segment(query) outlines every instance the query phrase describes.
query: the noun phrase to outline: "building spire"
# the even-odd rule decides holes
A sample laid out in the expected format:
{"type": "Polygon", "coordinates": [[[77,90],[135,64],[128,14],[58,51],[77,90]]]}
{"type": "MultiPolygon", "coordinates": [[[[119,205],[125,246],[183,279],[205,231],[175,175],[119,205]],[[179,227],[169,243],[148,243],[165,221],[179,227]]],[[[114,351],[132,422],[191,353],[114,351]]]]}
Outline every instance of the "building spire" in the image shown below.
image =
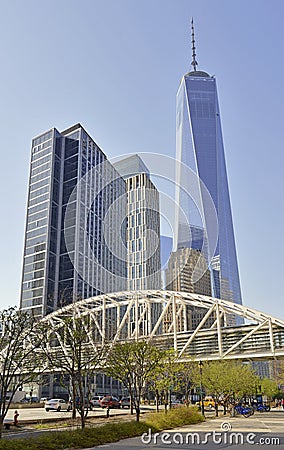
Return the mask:
{"type": "Polygon", "coordinates": [[[192,60],[191,65],[193,66],[193,70],[195,71],[197,70],[196,67],[198,64],[198,62],[196,60],[196,56],[195,49],[196,51],[195,45],[194,30],[193,17],[191,20],[191,25],[192,35],[191,33],[192,39],[192,60]]]}

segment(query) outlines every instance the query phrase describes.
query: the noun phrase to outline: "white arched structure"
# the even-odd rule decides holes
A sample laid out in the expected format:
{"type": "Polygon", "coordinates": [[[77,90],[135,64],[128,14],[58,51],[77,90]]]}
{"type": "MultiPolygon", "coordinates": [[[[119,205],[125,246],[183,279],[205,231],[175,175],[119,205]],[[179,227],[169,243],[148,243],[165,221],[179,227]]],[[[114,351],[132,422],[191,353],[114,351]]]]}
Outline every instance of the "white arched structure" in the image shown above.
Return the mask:
{"type": "Polygon", "coordinates": [[[58,310],[42,319],[40,323],[47,323],[51,326],[53,337],[57,335],[59,344],[64,351],[61,331],[66,317],[80,317],[86,332],[86,345],[94,348],[108,342],[113,343],[129,340],[147,339],[154,341],[157,346],[172,347],[176,350],[180,360],[195,358],[199,360],[228,359],[243,359],[241,360],[284,358],[284,321],[250,308],[227,301],[197,294],[158,290],[146,290],[109,293],[79,301],[58,310]],[[196,307],[204,310],[202,320],[194,331],[188,329],[188,312],[196,307]],[[232,324],[236,317],[242,317],[244,324],[237,326],[232,324]]]}

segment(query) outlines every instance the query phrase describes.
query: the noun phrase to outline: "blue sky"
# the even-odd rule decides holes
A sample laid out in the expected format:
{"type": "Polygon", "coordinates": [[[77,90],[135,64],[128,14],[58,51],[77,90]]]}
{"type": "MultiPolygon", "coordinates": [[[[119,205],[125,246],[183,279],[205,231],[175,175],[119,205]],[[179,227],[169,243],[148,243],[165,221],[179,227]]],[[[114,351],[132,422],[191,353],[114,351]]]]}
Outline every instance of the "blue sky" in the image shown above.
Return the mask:
{"type": "Polygon", "coordinates": [[[283,0],[171,0],[131,0],[41,0],[13,0],[1,3],[0,34],[1,67],[0,78],[1,167],[1,199],[2,219],[0,223],[1,252],[0,267],[1,296],[0,308],[19,303],[19,298],[31,138],[52,127],[62,130],[79,121],[83,125],[109,157],[132,152],[152,152],[175,156],[175,98],[180,79],[190,68],[190,18],[194,16],[196,32],[197,57],[199,69],[215,75],[217,80],[241,282],[244,304],[284,319],[282,304],[284,285],[282,258],[284,247],[283,169],[284,163],[283,140],[284,93],[283,84],[284,63],[283,54],[284,30],[283,24],[284,4],[283,0]]]}

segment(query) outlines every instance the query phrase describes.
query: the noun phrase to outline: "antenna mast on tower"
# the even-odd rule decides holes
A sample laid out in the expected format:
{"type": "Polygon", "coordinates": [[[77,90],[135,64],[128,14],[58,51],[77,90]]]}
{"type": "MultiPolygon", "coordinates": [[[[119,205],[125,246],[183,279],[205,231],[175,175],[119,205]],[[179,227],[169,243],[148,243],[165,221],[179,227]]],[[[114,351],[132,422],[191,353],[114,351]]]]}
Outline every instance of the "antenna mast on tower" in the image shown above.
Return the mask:
{"type": "Polygon", "coordinates": [[[196,51],[195,45],[195,41],[194,30],[193,17],[191,21],[191,25],[192,35],[191,33],[192,39],[192,60],[191,65],[193,66],[193,70],[195,71],[197,70],[196,67],[198,64],[198,62],[196,60],[196,56],[195,49],[196,51]]]}

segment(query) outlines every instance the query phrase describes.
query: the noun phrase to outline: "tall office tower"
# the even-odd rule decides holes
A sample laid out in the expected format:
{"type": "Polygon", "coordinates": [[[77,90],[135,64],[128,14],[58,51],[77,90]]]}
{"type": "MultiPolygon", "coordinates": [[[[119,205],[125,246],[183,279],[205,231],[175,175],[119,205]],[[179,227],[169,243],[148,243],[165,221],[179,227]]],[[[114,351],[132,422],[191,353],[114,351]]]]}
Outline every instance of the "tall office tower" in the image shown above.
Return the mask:
{"type": "Polygon", "coordinates": [[[177,177],[176,201],[180,208],[177,213],[177,248],[190,246],[190,224],[204,226],[209,248],[211,244],[211,257],[214,257],[214,268],[212,278],[212,288],[214,296],[240,304],[242,303],[234,234],[227,177],[217,90],[215,77],[205,72],[197,70],[193,21],[192,23],[192,42],[193,58],[192,62],[193,70],[183,76],[177,94],[176,149],[177,169],[176,173],[177,177]],[[193,202],[184,194],[185,190],[190,193],[193,188],[190,184],[189,176],[182,164],[190,168],[196,176],[198,187],[193,193],[199,192],[198,204],[199,212],[194,209],[193,202]],[[219,229],[218,234],[218,239],[215,251],[212,250],[212,211],[212,205],[214,205],[217,215],[219,229]]]}
{"type": "Polygon", "coordinates": [[[189,241],[179,241],[178,244],[178,248],[183,248],[188,247],[202,252],[207,259],[208,257],[208,246],[207,244],[205,231],[202,227],[194,225],[189,225],[190,239],[189,241]]]}
{"type": "Polygon", "coordinates": [[[161,268],[160,245],[160,224],[159,201],[159,194],[156,188],[150,179],[149,170],[138,155],[133,155],[113,164],[116,169],[126,181],[127,191],[127,244],[128,264],[127,268],[128,272],[128,290],[161,289],[161,268]]]}
{"type": "MultiPolygon", "coordinates": [[[[276,375],[274,368],[275,368],[274,363],[274,361],[252,361],[251,364],[253,369],[257,375],[258,377],[263,378],[275,379],[275,375],[276,375]]],[[[258,388],[260,392],[259,393],[261,396],[261,387],[260,389],[258,388]]]]}
{"type": "Polygon", "coordinates": [[[126,286],[126,226],[122,224],[126,211],[126,202],[125,198],[126,186],[125,181],[119,176],[102,151],[81,125],[77,124],[61,133],[54,128],[32,140],[31,158],[23,269],[20,307],[24,310],[30,310],[37,317],[43,316],[64,305],[82,298],[86,298],[103,293],[124,290],[126,286]]]}
{"type": "MultiPolygon", "coordinates": [[[[195,293],[211,296],[211,276],[205,256],[199,250],[191,248],[181,248],[176,251],[171,253],[166,271],[166,290],[195,293]],[[196,272],[196,281],[194,282],[193,272],[196,272]]],[[[186,311],[187,329],[192,330],[196,328],[208,310],[201,308],[187,306],[186,311]]],[[[167,323],[171,323],[172,314],[170,309],[164,325],[167,331],[167,323]]],[[[205,326],[209,326],[212,324],[213,316],[206,322],[205,326]]]]}
{"type": "Polygon", "coordinates": [[[211,277],[207,262],[205,258],[200,251],[190,248],[183,248],[171,253],[166,272],[166,289],[176,291],[204,294],[204,295],[211,296],[211,277]],[[193,279],[192,275],[194,270],[198,272],[195,283],[193,279]]]}

